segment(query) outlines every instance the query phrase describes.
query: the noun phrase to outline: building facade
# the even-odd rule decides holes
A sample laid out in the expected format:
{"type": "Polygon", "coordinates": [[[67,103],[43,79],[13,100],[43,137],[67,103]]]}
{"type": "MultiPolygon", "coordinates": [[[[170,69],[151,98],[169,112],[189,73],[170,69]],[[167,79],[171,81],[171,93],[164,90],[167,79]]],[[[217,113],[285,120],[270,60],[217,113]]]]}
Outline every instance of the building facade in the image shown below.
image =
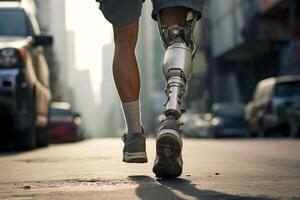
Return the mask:
{"type": "Polygon", "coordinates": [[[210,64],[209,76],[210,86],[210,97],[211,103],[220,102],[246,102],[250,100],[254,89],[258,81],[269,77],[296,74],[300,74],[299,49],[299,39],[300,33],[299,24],[300,2],[295,0],[255,0],[251,1],[237,0],[220,1],[218,0],[210,0],[209,5],[210,31],[212,36],[210,48],[206,49],[209,56],[210,64]]]}

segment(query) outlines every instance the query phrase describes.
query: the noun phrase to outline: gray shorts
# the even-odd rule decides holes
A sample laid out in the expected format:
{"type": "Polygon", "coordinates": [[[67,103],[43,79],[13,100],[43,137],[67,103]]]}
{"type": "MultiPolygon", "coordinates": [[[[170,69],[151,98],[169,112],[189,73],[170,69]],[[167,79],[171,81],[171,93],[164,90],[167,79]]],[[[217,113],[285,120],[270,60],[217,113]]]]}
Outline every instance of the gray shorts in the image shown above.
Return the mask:
{"type": "MultiPolygon", "coordinates": [[[[138,21],[141,14],[142,4],[144,0],[95,0],[100,3],[100,9],[107,20],[111,23],[116,26],[125,26],[138,21]]],[[[165,8],[172,7],[184,7],[189,8],[200,13],[201,14],[204,2],[204,0],[152,0],[153,4],[152,19],[156,20],[157,13],[161,10],[165,8]]]]}

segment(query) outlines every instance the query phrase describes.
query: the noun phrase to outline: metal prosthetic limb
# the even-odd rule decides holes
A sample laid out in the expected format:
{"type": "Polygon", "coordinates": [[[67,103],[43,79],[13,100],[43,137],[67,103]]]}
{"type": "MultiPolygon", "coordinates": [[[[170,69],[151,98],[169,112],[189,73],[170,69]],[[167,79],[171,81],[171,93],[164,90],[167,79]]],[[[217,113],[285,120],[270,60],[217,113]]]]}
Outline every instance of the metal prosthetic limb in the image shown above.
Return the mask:
{"type": "Polygon", "coordinates": [[[181,117],[182,111],[181,105],[182,99],[186,91],[187,84],[191,77],[193,67],[192,62],[196,49],[193,39],[193,31],[197,20],[199,15],[193,11],[192,15],[192,19],[187,21],[184,27],[180,27],[177,25],[173,25],[169,27],[165,27],[161,25],[160,15],[158,18],[158,23],[162,42],[165,48],[166,49],[162,66],[164,76],[167,82],[165,93],[167,97],[167,101],[165,105],[165,110],[164,112],[165,116],[172,116],[178,119],[181,117]]]}

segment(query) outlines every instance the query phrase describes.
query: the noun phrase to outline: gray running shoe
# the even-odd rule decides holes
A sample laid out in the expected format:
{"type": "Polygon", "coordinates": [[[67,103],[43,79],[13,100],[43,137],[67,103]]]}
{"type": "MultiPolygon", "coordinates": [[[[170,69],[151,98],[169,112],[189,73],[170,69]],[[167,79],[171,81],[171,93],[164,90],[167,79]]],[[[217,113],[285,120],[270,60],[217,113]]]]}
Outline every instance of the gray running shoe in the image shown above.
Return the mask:
{"type": "Polygon", "coordinates": [[[156,142],[156,158],[154,164],[153,171],[156,175],[156,177],[161,178],[174,178],[180,176],[182,172],[182,168],[183,164],[181,152],[182,150],[182,142],[179,127],[177,123],[175,118],[168,116],[162,123],[157,133],[156,142]]]}
{"type": "Polygon", "coordinates": [[[130,133],[126,134],[126,132],[122,137],[123,143],[124,141],[123,156],[123,161],[129,163],[145,163],[147,162],[146,149],[146,145],[144,133],[130,133]]]}

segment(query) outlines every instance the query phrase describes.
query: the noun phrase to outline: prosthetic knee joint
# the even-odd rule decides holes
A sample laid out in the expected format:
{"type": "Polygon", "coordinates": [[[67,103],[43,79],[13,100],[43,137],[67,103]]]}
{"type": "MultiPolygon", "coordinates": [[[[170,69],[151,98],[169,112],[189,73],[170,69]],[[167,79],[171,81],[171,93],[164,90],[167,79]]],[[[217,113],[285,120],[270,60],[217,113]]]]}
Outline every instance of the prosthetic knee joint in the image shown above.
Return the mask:
{"type": "Polygon", "coordinates": [[[193,30],[198,17],[197,13],[193,13],[193,17],[191,20],[187,21],[185,27],[180,27],[177,25],[173,25],[169,27],[164,27],[161,25],[160,20],[158,20],[161,39],[166,49],[162,66],[164,76],[167,82],[165,93],[167,97],[167,101],[165,105],[165,110],[164,112],[165,116],[171,115],[178,119],[181,117],[182,111],[181,105],[182,99],[185,94],[187,84],[191,77],[193,65],[192,64],[192,60],[195,53],[196,49],[193,39],[193,30]]]}

